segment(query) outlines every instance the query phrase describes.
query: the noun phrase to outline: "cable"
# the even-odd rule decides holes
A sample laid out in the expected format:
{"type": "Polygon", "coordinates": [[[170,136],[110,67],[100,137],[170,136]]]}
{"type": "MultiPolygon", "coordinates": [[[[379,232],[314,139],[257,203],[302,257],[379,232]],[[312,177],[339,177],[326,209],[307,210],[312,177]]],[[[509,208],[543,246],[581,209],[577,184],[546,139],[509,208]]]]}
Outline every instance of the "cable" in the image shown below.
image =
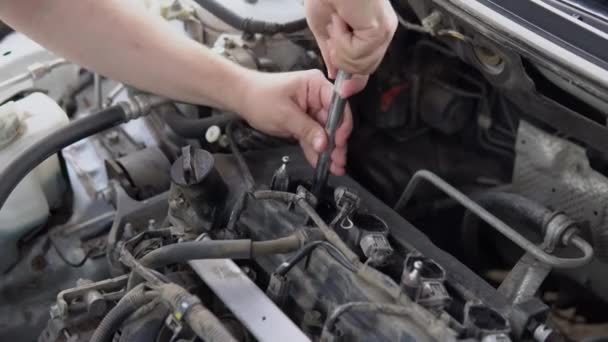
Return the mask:
{"type": "Polygon", "coordinates": [[[273,35],[279,33],[293,33],[307,29],[307,22],[305,18],[285,23],[267,22],[265,21],[255,20],[251,18],[244,18],[229,9],[216,0],[195,0],[199,5],[212,14],[227,24],[241,31],[249,33],[256,33],[273,35]]]}
{"type": "Polygon", "coordinates": [[[346,258],[336,247],[329,243],[325,241],[317,241],[309,244],[304,247],[295,255],[287,261],[280,265],[275,272],[277,274],[281,276],[285,276],[301,261],[306,257],[310,257],[314,251],[318,248],[325,248],[331,256],[344,267],[353,272],[357,272],[356,268],[346,258]]]}

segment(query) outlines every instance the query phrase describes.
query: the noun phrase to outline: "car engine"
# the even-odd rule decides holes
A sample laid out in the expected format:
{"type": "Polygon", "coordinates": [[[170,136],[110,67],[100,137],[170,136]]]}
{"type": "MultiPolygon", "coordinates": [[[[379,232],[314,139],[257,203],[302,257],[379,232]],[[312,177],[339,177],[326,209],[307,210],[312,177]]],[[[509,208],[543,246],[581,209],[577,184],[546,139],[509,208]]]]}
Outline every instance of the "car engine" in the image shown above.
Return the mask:
{"type": "MultiPolygon", "coordinates": [[[[589,1],[400,0],[393,2],[401,25],[385,59],[365,90],[350,100],[356,125],[349,143],[348,176],[331,178],[319,197],[311,193],[313,170],[294,141],[268,136],[247,125],[233,113],[171,101],[106,78],[58,57],[16,32],[0,30],[0,248],[0,339],[4,341],[74,342],[93,341],[599,341],[608,338],[608,278],[605,273],[608,256],[608,127],[608,63],[601,48],[608,38],[608,9],[589,1]]],[[[314,39],[307,29],[301,1],[247,0],[142,0],[142,9],[169,20],[178,30],[235,63],[266,73],[324,68],[314,39]]]]}

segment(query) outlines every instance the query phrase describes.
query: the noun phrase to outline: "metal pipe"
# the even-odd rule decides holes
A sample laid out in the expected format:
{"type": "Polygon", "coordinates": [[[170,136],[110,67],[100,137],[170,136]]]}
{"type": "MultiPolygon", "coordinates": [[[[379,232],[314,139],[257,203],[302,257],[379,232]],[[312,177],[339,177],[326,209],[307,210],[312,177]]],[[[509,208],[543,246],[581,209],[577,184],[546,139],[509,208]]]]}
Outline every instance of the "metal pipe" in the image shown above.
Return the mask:
{"type": "Polygon", "coordinates": [[[113,88],[108,94],[105,99],[103,103],[103,108],[108,107],[112,105],[116,97],[126,88],[124,84],[119,84],[113,88]]]}
{"type": "Polygon", "coordinates": [[[13,77],[0,83],[0,90],[12,87],[23,82],[30,80],[36,80],[46,75],[53,70],[58,67],[70,64],[72,63],[63,59],[57,59],[44,63],[37,63],[33,64],[28,67],[28,71],[22,74],[13,77]]]}
{"type": "Polygon", "coordinates": [[[395,211],[398,211],[406,206],[420,183],[424,180],[430,183],[455,200],[488,224],[524,250],[532,255],[540,261],[550,266],[557,268],[575,268],[586,264],[593,258],[593,248],[583,239],[577,236],[573,236],[569,242],[583,253],[583,257],[571,258],[563,258],[554,256],[547,253],[491,213],[436,175],[428,171],[424,170],[418,172],[414,175],[395,206],[395,211]]]}
{"type": "Polygon", "coordinates": [[[103,108],[103,99],[102,78],[100,74],[96,73],[94,75],[94,107],[97,111],[98,110],[103,108]]]}
{"type": "Polygon", "coordinates": [[[312,193],[318,198],[320,198],[321,193],[327,182],[331,163],[331,157],[335,147],[336,132],[342,121],[344,113],[347,103],[347,99],[341,96],[341,92],[344,82],[351,78],[351,74],[345,72],[341,70],[338,72],[334,86],[334,91],[332,97],[325,129],[328,137],[328,143],[326,149],[319,157],[315,171],[313,182],[312,193]]]}

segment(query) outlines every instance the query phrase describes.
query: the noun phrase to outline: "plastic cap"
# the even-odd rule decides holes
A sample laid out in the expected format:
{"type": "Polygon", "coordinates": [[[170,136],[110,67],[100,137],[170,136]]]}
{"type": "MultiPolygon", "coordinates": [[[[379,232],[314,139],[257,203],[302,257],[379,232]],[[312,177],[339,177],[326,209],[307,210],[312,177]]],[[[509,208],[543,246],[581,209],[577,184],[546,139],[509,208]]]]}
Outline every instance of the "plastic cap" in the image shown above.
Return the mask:
{"type": "Polygon", "coordinates": [[[218,141],[220,139],[221,135],[221,131],[220,127],[214,125],[214,126],[209,127],[206,132],[205,137],[208,143],[214,143],[218,141]]]}

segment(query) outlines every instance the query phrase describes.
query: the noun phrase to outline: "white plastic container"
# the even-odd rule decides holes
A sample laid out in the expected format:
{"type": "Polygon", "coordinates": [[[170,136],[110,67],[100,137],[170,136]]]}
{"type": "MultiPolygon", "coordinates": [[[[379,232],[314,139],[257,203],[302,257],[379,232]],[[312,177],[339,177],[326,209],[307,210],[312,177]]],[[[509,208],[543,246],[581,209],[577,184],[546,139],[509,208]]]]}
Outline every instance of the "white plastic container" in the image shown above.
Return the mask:
{"type": "MultiPolygon", "coordinates": [[[[65,185],[57,156],[53,156],[44,162],[28,175],[22,181],[11,194],[4,206],[0,211],[0,273],[15,262],[18,256],[17,243],[27,233],[45,223],[49,214],[49,209],[61,205],[65,185]]],[[[65,113],[54,100],[41,93],[35,93],[21,100],[14,102],[10,102],[0,107],[0,171],[21,152],[50,133],[68,124],[69,120],[65,113]]]]}

